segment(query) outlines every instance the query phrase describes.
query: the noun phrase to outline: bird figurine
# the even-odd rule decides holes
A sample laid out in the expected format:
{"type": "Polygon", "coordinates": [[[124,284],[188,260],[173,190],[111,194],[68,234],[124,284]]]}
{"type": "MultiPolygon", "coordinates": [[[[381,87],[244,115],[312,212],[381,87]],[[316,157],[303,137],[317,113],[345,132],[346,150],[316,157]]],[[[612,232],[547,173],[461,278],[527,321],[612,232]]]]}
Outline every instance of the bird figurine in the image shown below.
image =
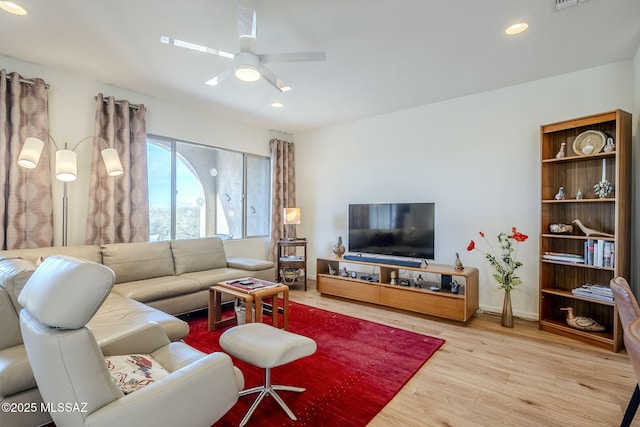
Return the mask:
{"type": "Polygon", "coordinates": [[[561,310],[567,311],[566,323],[571,327],[581,330],[588,331],[604,331],[605,327],[599,324],[595,320],[582,316],[575,316],[574,312],[572,307],[561,308],[561,310]]]}
{"type": "Polygon", "coordinates": [[[572,224],[576,224],[580,229],[587,237],[593,236],[612,237],[616,237],[612,234],[606,233],[593,229],[591,229],[585,226],[579,219],[575,219],[572,224]]]}
{"type": "Polygon", "coordinates": [[[464,270],[464,267],[460,259],[459,255],[460,254],[456,252],[456,257],[454,270],[459,271],[464,270]]]}
{"type": "Polygon", "coordinates": [[[556,158],[559,159],[564,158],[565,156],[566,143],[564,141],[561,145],[560,149],[556,155],[556,158]]]}
{"type": "Polygon", "coordinates": [[[558,200],[562,200],[566,199],[566,195],[564,189],[565,188],[561,186],[559,189],[558,193],[555,195],[555,199],[558,200]]]}

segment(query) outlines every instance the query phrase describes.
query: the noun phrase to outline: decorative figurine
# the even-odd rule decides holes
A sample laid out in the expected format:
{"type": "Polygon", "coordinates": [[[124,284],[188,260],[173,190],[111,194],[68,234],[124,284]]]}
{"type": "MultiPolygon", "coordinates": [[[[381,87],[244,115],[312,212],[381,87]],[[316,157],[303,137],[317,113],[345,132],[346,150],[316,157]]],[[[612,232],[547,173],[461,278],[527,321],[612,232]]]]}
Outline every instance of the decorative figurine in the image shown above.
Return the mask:
{"type": "Polygon", "coordinates": [[[608,137],[606,141],[606,143],[603,149],[604,152],[608,152],[615,151],[616,146],[612,137],[608,137]]]}
{"type": "Polygon", "coordinates": [[[556,158],[559,159],[565,157],[566,144],[564,141],[561,145],[560,149],[556,155],[556,158]]]}
{"type": "Polygon", "coordinates": [[[602,176],[601,181],[594,185],[594,192],[601,198],[605,198],[613,189],[609,180],[606,179],[606,159],[602,159],[602,176]]]}
{"type": "Polygon", "coordinates": [[[416,287],[421,288],[424,283],[424,280],[421,274],[419,274],[419,275],[415,281],[415,283],[416,287]]]}
{"type": "Polygon", "coordinates": [[[580,200],[583,199],[583,194],[581,189],[579,188],[577,191],[576,196],[576,200],[580,200]]]}
{"type": "Polygon", "coordinates": [[[604,198],[611,193],[612,189],[613,189],[609,181],[608,180],[604,180],[594,185],[594,191],[599,197],[600,198],[604,198]]]}
{"type": "Polygon", "coordinates": [[[341,271],[341,276],[345,277],[349,277],[349,274],[346,267],[344,267],[342,273],[341,271]]]}
{"type": "Polygon", "coordinates": [[[572,224],[576,224],[584,234],[588,237],[593,236],[614,237],[616,237],[612,234],[606,233],[598,231],[598,230],[587,228],[579,219],[575,219],[572,224]]]}
{"type": "Polygon", "coordinates": [[[331,263],[328,263],[328,268],[330,276],[331,275],[335,275],[337,274],[337,270],[336,270],[332,267],[331,263]]]}
{"type": "Polygon", "coordinates": [[[463,270],[464,268],[459,256],[459,253],[456,252],[456,256],[455,265],[454,269],[458,271],[463,270]]]}
{"type": "Polygon", "coordinates": [[[566,199],[566,195],[564,189],[565,188],[561,186],[559,189],[558,193],[555,195],[555,199],[558,200],[562,200],[566,199]]]}
{"type": "Polygon", "coordinates": [[[396,271],[394,270],[395,271],[391,271],[390,276],[391,277],[390,282],[391,285],[396,285],[397,283],[396,275],[397,275],[396,271]]]}
{"type": "Polygon", "coordinates": [[[588,331],[604,331],[605,327],[599,324],[595,320],[582,316],[575,316],[574,312],[572,307],[561,308],[561,310],[567,311],[566,323],[571,327],[581,330],[588,331]]]}
{"type": "Polygon", "coordinates": [[[458,294],[460,285],[456,280],[452,280],[454,281],[450,282],[451,289],[451,293],[454,294],[458,294]]]}

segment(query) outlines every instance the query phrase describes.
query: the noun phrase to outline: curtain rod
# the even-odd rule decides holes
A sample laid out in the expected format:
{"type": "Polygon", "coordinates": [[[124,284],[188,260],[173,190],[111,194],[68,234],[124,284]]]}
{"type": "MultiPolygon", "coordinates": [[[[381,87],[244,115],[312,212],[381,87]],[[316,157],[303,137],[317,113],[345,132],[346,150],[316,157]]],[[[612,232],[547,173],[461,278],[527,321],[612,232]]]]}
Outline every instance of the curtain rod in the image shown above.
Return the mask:
{"type": "MultiPolygon", "coordinates": [[[[129,104],[129,108],[131,108],[135,110],[139,110],[140,109],[140,105],[138,104],[129,104]]],[[[123,107],[123,103],[120,101],[116,101],[118,100],[114,101],[115,105],[117,105],[121,107],[123,107]]],[[[107,98],[103,98],[103,102],[106,103],[108,103],[108,99],[107,98]]],[[[94,96],[94,100],[98,100],[98,96],[94,96]]],[[[146,107],[144,107],[144,110],[147,111],[146,107]]]]}
{"type": "MultiPolygon", "coordinates": [[[[36,85],[35,84],[34,80],[22,78],[20,78],[19,81],[20,83],[27,84],[32,86],[36,85]]],[[[8,74],[6,74],[6,77],[8,81],[12,80],[12,76],[8,74]]],[[[46,88],[44,89],[49,89],[50,87],[50,85],[46,83],[45,83],[44,87],[46,88]]]]}

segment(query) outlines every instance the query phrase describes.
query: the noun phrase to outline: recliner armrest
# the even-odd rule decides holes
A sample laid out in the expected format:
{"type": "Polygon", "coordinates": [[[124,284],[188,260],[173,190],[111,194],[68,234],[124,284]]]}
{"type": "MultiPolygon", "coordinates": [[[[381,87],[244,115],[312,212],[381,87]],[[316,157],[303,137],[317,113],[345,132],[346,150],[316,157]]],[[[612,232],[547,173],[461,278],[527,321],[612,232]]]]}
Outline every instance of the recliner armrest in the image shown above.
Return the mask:
{"type": "Polygon", "coordinates": [[[115,333],[108,337],[103,337],[108,342],[100,345],[102,351],[104,356],[122,355],[129,354],[149,354],[170,343],[170,341],[164,330],[158,323],[152,322],[148,322],[137,326],[119,333],[115,333]]]}

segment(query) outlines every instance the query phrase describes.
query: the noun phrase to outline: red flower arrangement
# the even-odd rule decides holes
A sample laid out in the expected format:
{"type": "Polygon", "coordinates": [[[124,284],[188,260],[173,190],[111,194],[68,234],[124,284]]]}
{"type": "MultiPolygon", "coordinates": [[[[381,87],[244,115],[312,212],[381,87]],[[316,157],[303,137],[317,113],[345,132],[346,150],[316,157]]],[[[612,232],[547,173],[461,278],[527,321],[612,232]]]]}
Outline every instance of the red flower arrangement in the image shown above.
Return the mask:
{"type": "Polygon", "coordinates": [[[477,250],[485,255],[490,264],[496,272],[493,276],[500,285],[499,288],[510,291],[522,283],[520,279],[515,273],[517,269],[523,265],[521,262],[516,260],[518,247],[519,243],[527,240],[528,236],[518,231],[516,227],[512,227],[510,236],[503,232],[499,233],[497,237],[500,245],[501,254],[497,254],[486,238],[484,232],[479,232],[479,234],[487,243],[492,252],[484,252],[476,248],[475,240],[471,240],[467,248],[468,251],[477,250]],[[512,241],[516,242],[515,246],[512,241]]]}

